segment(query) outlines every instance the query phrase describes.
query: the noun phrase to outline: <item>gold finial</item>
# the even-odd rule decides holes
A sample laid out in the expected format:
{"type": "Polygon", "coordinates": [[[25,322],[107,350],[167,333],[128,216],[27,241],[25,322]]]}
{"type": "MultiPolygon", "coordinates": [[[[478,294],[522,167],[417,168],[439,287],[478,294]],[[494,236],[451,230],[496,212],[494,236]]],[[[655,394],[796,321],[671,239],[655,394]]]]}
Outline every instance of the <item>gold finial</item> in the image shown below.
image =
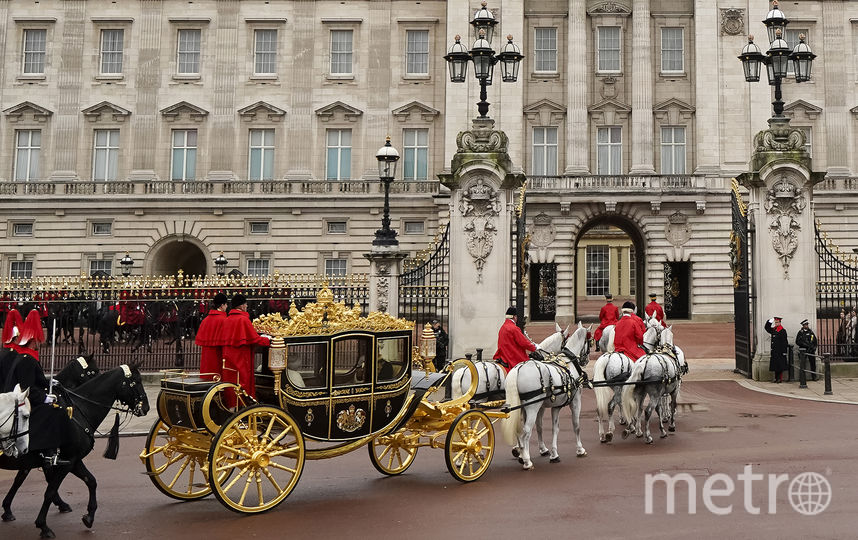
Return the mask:
{"type": "Polygon", "coordinates": [[[748,37],[749,43],[753,43],[754,39],[754,35],[753,34],[749,34],[748,37]]]}
{"type": "Polygon", "coordinates": [[[486,0],[483,0],[481,3],[481,5],[484,9],[487,5],[487,4],[486,0]]]}
{"type": "Polygon", "coordinates": [[[460,42],[461,36],[458,34],[456,34],[454,40],[455,38],[455,42],[458,43],[460,42]]]}
{"type": "Polygon", "coordinates": [[[806,38],[806,35],[804,33],[800,33],[799,35],[799,39],[802,43],[806,38]]]}

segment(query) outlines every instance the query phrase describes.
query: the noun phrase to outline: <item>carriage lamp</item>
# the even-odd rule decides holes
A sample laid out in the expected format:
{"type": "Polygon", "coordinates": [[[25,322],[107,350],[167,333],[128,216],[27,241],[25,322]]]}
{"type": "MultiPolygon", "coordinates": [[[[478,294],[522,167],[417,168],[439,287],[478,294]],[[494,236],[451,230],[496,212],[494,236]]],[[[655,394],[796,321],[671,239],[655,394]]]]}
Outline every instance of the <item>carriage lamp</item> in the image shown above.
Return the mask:
{"type": "Polygon", "coordinates": [[[390,138],[388,135],[384,146],[379,149],[376,156],[378,162],[379,174],[380,179],[384,188],[384,205],[382,223],[382,228],[377,230],[372,244],[373,246],[392,247],[398,246],[397,234],[395,230],[390,229],[390,217],[389,198],[390,184],[395,178],[397,162],[400,158],[398,151],[390,145],[390,138]]]}
{"type": "Polygon", "coordinates": [[[128,251],[126,251],[125,255],[121,258],[119,262],[121,266],[121,271],[122,275],[126,277],[130,275],[134,264],[134,260],[130,255],[128,251]]]}
{"type": "Polygon", "coordinates": [[[227,259],[224,254],[222,250],[219,255],[215,258],[214,263],[216,270],[217,276],[224,276],[226,271],[226,267],[228,263],[227,259]]]}
{"type": "Polygon", "coordinates": [[[424,364],[424,368],[429,371],[431,365],[431,370],[434,371],[434,365],[433,361],[436,355],[436,337],[434,332],[430,323],[426,323],[423,329],[421,336],[420,346],[419,350],[420,354],[423,358],[424,364]]]}

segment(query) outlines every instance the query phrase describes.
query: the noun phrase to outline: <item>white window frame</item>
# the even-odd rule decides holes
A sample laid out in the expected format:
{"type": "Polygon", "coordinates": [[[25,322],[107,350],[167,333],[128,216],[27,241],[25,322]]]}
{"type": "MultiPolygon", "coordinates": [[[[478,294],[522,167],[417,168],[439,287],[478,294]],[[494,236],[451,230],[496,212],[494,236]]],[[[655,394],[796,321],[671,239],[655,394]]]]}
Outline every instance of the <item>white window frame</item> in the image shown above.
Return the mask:
{"type": "Polygon", "coordinates": [[[351,77],[354,73],[354,39],[355,31],[352,29],[330,29],[330,68],[329,72],[331,76],[338,77],[351,77]],[[339,49],[335,50],[335,36],[345,36],[347,33],[350,37],[348,44],[348,48],[339,49]],[[345,71],[346,65],[348,69],[345,71]],[[337,70],[335,72],[335,65],[337,70]]]}
{"type": "Polygon", "coordinates": [[[254,76],[277,76],[277,71],[278,29],[264,28],[254,29],[254,38],[253,72],[254,76]],[[273,42],[266,41],[267,49],[264,47],[260,51],[260,37],[273,32],[273,42]],[[259,70],[261,64],[264,67],[270,67],[270,70],[259,70]]]}
{"type": "Polygon", "coordinates": [[[249,129],[248,146],[248,179],[252,181],[264,181],[273,180],[274,176],[275,160],[275,141],[276,134],[274,128],[249,129]],[[259,177],[255,179],[252,173],[254,160],[254,151],[258,151],[258,155],[260,160],[259,167],[259,177]],[[261,133],[262,138],[262,142],[258,144],[253,143],[254,133],[261,133]],[[270,156],[270,170],[266,171],[267,156],[270,156]],[[267,140],[270,133],[270,142],[267,140]]]}
{"type": "Polygon", "coordinates": [[[34,268],[34,262],[31,260],[11,260],[9,266],[9,278],[27,279],[32,277],[34,268]],[[19,265],[22,268],[14,268],[19,265]]]}
{"type": "Polygon", "coordinates": [[[351,163],[353,134],[351,129],[346,129],[335,128],[326,130],[325,135],[326,143],[325,166],[326,180],[330,180],[342,181],[351,179],[351,163]],[[335,152],[337,165],[335,173],[333,176],[329,168],[331,152],[335,152]],[[343,164],[345,161],[343,155],[346,148],[348,151],[348,178],[343,178],[343,164]],[[331,144],[329,135],[335,132],[337,133],[335,144],[331,144]],[[343,134],[349,132],[349,142],[347,145],[343,143],[343,134]]]}
{"type": "Polygon", "coordinates": [[[245,268],[247,269],[246,276],[263,276],[270,275],[271,271],[271,262],[269,258],[258,257],[260,258],[252,257],[246,260],[245,268]]]}
{"type": "Polygon", "coordinates": [[[254,220],[252,221],[248,221],[248,235],[270,235],[270,221],[262,221],[254,220]],[[256,228],[258,230],[253,230],[256,228]]]}
{"type": "Polygon", "coordinates": [[[622,126],[597,126],[596,147],[596,165],[597,175],[618,175],[622,174],[622,156],[623,152],[622,141],[622,126]],[[608,163],[602,163],[601,157],[601,148],[607,148],[608,163]],[[611,136],[614,130],[618,130],[620,135],[619,142],[611,142],[611,136]],[[607,132],[607,141],[603,142],[600,141],[600,133],[607,132]],[[618,156],[615,164],[615,149],[619,149],[618,156]]]}
{"type": "MultiPolygon", "coordinates": [[[[105,28],[100,31],[99,72],[100,76],[119,76],[123,74],[124,52],[124,29],[116,28],[105,28]],[[107,49],[105,38],[110,33],[119,33],[118,49],[107,49]],[[108,71],[105,70],[107,55],[112,55],[107,63],[111,65],[117,65],[116,59],[118,56],[118,70],[108,71]]],[[[110,42],[111,47],[118,44],[114,42],[110,42]]]]}
{"type": "Polygon", "coordinates": [[[92,275],[96,272],[101,271],[106,273],[111,276],[113,275],[113,261],[110,259],[94,259],[89,259],[89,271],[88,275],[92,275]]]}
{"type": "Polygon", "coordinates": [[[539,176],[552,176],[557,175],[559,154],[559,129],[555,126],[537,126],[532,128],[532,174],[539,176]],[[549,134],[553,132],[554,138],[553,143],[549,142],[549,134]],[[549,159],[550,151],[553,147],[554,160],[549,159]],[[536,136],[539,133],[541,137],[536,136]],[[537,141],[541,139],[541,143],[537,141]]]}
{"type": "Polygon", "coordinates": [[[34,222],[12,222],[12,236],[19,237],[30,237],[34,236],[34,222]],[[30,227],[27,231],[26,226],[30,227]],[[19,231],[19,226],[21,228],[19,231]]]}
{"type": "Polygon", "coordinates": [[[622,50],[623,46],[622,27],[618,25],[605,25],[597,27],[597,42],[596,46],[597,52],[596,64],[597,72],[602,73],[618,73],[622,72],[623,58],[622,50]],[[603,48],[602,31],[608,29],[616,29],[617,33],[617,48],[603,48]],[[602,64],[603,50],[605,53],[617,51],[617,64],[616,69],[610,66],[603,68],[602,64]]]}
{"type": "Polygon", "coordinates": [[[407,181],[428,180],[429,176],[429,128],[407,128],[403,130],[403,159],[402,168],[403,180],[407,181]],[[421,157],[422,155],[422,161],[425,165],[425,172],[420,170],[421,157]],[[420,134],[425,135],[425,143],[421,143],[420,134]]]}
{"type": "Polygon", "coordinates": [[[348,221],[332,220],[326,220],[326,234],[335,235],[344,235],[348,234],[348,221]],[[342,226],[342,230],[334,230],[341,224],[342,226]]]}
{"type": "Polygon", "coordinates": [[[21,130],[15,130],[15,159],[13,165],[13,178],[17,181],[36,181],[40,180],[40,169],[41,147],[42,138],[40,129],[23,129],[21,130]],[[25,160],[26,168],[22,176],[19,164],[22,157],[22,153],[26,154],[25,160]],[[27,139],[25,144],[20,144],[20,135],[25,133],[27,134],[27,139]],[[33,143],[34,134],[38,134],[39,143],[33,143]]]}
{"type": "MultiPolygon", "coordinates": [[[[176,57],[176,74],[181,77],[199,77],[201,72],[202,48],[202,28],[181,28],[177,30],[176,57]],[[195,33],[199,38],[196,43],[197,46],[196,50],[190,49],[183,49],[183,43],[182,36],[187,33],[188,35],[195,33]],[[195,68],[195,71],[183,71],[183,64],[186,65],[189,63],[195,68]],[[185,60],[183,61],[183,55],[191,60],[185,60]]],[[[185,45],[189,44],[186,41],[185,45]]]]}
{"type": "Polygon", "coordinates": [[[119,129],[94,129],[93,134],[92,175],[92,181],[114,181],[118,179],[120,138],[121,134],[119,129]],[[99,133],[107,133],[107,143],[99,143],[99,133]],[[104,170],[99,170],[98,161],[100,154],[105,156],[103,166],[104,170]],[[115,144],[113,140],[113,134],[116,135],[115,144]]]}
{"type": "Polygon", "coordinates": [[[422,221],[408,220],[404,220],[402,228],[403,234],[410,235],[419,235],[425,233],[425,222],[421,220],[422,221]]]}
{"type": "Polygon", "coordinates": [[[96,222],[91,222],[90,229],[92,236],[112,236],[112,227],[113,223],[108,221],[109,222],[102,222],[94,221],[96,222]],[[106,232],[98,232],[96,228],[100,226],[106,226],[106,232]]]}
{"type": "Polygon", "coordinates": [[[594,244],[586,245],[585,256],[586,256],[585,285],[586,296],[601,296],[608,293],[610,289],[610,263],[611,251],[609,245],[594,244]]]}
{"type": "Polygon", "coordinates": [[[684,73],[685,69],[684,54],[684,27],[661,27],[661,73],[684,73]],[[670,31],[679,31],[679,48],[665,48],[665,44],[666,32],[670,31]],[[669,69],[665,67],[666,57],[666,53],[679,51],[679,67],[674,69],[669,69]]]}
{"type": "MultiPolygon", "coordinates": [[[[790,49],[792,51],[799,42],[799,35],[803,33],[805,36],[805,43],[810,46],[810,32],[808,28],[791,28],[787,27],[784,34],[784,39],[787,43],[790,49]]],[[[788,76],[794,75],[794,65],[792,61],[788,62],[787,72],[788,76]]]]}
{"type": "Polygon", "coordinates": [[[339,257],[324,258],[324,276],[344,276],[348,274],[348,258],[339,257]]]}
{"type": "Polygon", "coordinates": [[[424,77],[429,75],[430,49],[430,37],[428,29],[406,29],[406,52],[405,56],[406,76],[413,76],[424,77]],[[411,35],[425,35],[425,42],[413,43],[409,38],[411,35]],[[417,71],[411,68],[421,67],[416,64],[421,64],[425,69],[421,71],[417,71]],[[422,50],[413,50],[413,47],[418,47],[422,50]]]}
{"type": "Polygon", "coordinates": [[[47,34],[48,32],[46,28],[27,28],[23,30],[22,56],[21,73],[26,76],[44,76],[46,71],[47,57],[47,34]],[[28,41],[28,37],[37,35],[41,32],[42,38],[40,42],[38,40],[28,41]],[[28,63],[28,56],[30,57],[28,63]]]}
{"type": "Polygon", "coordinates": [[[170,132],[171,143],[170,164],[170,175],[171,181],[191,181],[196,179],[196,173],[199,139],[199,134],[197,129],[175,129],[170,132]],[[177,152],[180,156],[182,164],[181,175],[177,178],[174,173],[177,157],[177,152]],[[188,157],[193,155],[193,171],[188,171],[188,157]],[[182,140],[177,146],[176,136],[182,133],[182,140]],[[192,146],[189,142],[191,132],[194,136],[194,143],[192,146]]]}
{"type": "Polygon", "coordinates": [[[535,27],[534,32],[534,73],[557,73],[558,57],[558,49],[557,45],[558,39],[558,27],[535,27]],[[541,32],[553,33],[553,36],[549,35],[540,37],[541,32]],[[548,47],[553,40],[553,48],[548,47]]]}
{"type": "Polygon", "coordinates": [[[661,173],[667,175],[679,175],[686,174],[687,168],[687,148],[688,140],[686,126],[661,126],[660,149],[661,173]],[[676,141],[676,133],[681,130],[684,140],[680,143],[676,141]],[[681,150],[681,162],[677,158],[677,152],[681,150]],[[670,133],[669,140],[665,137],[666,133],[670,133]],[[681,166],[681,170],[678,170],[677,164],[681,166]],[[669,160],[665,158],[669,156],[669,160]]]}

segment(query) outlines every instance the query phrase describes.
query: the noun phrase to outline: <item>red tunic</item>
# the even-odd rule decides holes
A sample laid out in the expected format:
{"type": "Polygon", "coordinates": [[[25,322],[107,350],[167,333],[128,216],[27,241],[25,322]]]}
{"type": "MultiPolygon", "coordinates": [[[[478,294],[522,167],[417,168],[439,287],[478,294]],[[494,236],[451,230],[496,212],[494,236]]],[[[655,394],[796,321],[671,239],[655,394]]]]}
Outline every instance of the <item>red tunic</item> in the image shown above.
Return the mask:
{"type": "Polygon", "coordinates": [[[596,330],[593,337],[596,342],[597,342],[601,339],[603,331],[606,327],[616,323],[620,317],[620,314],[618,309],[613,303],[609,302],[601,308],[599,316],[600,321],[600,325],[596,330]]]}
{"type": "MultiPolygon", "coordinates": [[[[250,395],[255,397],[255,387],[253,353],[253,349],[255,345],[269,346],[269,339],[260,336],[253,327],[248,313],[234,308],[229,313],[223,327],[223,354],[225,362],[223,373],[223,381],[238,383],[250,395]]],[[[227,405],[234,406],[233,402],[227,405]]]]}
{"type": "Polygon", "coordinates": [[[222,370],[224,357],[223,350],[223,328],[227,318],[226,312],[215,309],[209,311],[208,315],[202,320],[194,342],[201,347],[200,374],[216,374],[223,378],[222,370]]]}
{"type": "Polygon", "coordinates": [[[629,314],[628,316],[624,315],[615,325],[614,344],[615,351],[624,353],[633,360],[635,361],[646,353],[640,346],[643,342],[643,337],[645,330],[645,326],[640,318],[629,314]]]}
{"type": "Polygon", "coordinates": [[[528,358],[526,351],[536,351],[536,345],[528,339],[516,325],[512,319],[507,319],[500,328],[498,336],[498,348],[493,357],[494,360],[503,359],[508,365],[509,370],[519,363],[526,361],[528,358]]]}
{"type": "Polygon", "coordinates": [[[664,312],[662,306],[655,301],[653,301],[645,307],[645,313],[651,317],[655,316],[656,319],[661,323],[663,327],[667,326],[664,320],[664,312]]]}

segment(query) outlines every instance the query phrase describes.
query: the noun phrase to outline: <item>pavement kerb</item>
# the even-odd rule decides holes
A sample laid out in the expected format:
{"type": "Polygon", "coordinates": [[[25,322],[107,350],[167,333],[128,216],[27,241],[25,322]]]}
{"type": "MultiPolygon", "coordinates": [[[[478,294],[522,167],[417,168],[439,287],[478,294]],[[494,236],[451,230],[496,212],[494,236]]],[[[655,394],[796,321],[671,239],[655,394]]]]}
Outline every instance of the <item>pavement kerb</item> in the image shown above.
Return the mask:
{"type": "Polygon", "coordinates": [[[858,402],[854,401],[835,399],[828,399],[817,396],[811,396],[797,395],[784,392],[780,392],[761,387],[754,383],[756,382],[746,379],[737,381],[740,385],[750,390],[758,392],[782,397],[831,403],[858,405],[858,402]]]}

